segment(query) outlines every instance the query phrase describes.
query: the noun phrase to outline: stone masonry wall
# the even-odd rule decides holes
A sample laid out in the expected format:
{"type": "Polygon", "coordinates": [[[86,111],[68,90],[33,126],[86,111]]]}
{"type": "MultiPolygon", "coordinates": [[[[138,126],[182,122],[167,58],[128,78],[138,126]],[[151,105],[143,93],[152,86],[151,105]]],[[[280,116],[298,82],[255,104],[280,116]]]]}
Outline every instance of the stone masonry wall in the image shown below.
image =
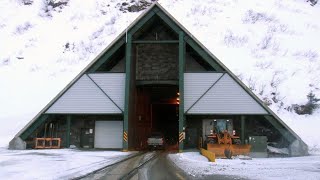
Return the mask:
{"type": "Polygon", "coordinates": [[[179,73],[178,64],[178,44],[137,44],[136,47],[136,80],[178,80],[178,71],[179,73]]]}

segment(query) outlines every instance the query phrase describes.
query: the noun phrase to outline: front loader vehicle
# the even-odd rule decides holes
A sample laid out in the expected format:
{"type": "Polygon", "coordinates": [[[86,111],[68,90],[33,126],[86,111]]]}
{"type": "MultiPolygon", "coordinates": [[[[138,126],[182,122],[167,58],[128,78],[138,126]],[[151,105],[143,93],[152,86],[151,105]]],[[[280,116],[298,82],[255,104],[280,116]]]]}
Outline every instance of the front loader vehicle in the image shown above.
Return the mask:
{"type": "Polygon", "coordinates": [[[235,130],[233,130],[232,124],[231,120],[219,119],[218,120],[214,120],[213,123],[209,125],[211,127],[212,124],[212,128],[211,130],[210,128],[210,134],[206,135],[206,137],[205,142],[207,146],[207,150],[212,152],[215,153],[216,157],[225,157],[230,158],[234,155],[249,155],[251,147],[251,145],[245,144],[241,144],[240,137],[235,135],[235,130]]]}

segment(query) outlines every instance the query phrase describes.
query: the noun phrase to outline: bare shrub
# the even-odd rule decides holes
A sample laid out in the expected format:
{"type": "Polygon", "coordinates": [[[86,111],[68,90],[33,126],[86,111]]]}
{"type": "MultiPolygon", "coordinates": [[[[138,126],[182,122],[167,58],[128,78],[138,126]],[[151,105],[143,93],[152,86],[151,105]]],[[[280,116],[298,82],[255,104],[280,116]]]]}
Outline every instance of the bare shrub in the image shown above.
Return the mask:
{"type": "Polygon", "coordinates": [[[271,47],[273,36],[273,34],[272,33],[268,33],[262,40],[259,44],[259,47],[264,50],[269,48],[270,47],[271,47]]]}
{"type": "Polygon", "coordinates": [[[243,81],[243,74],[239,73],[241,74],[236,74],[237,78],[242,81],[243,81]]]}
{"type": "Polygon", "coordinates": [[[288,25],[284,24],[271,24],[273,25],[269,25],[268,28],[268,32],[273,33],[280,32],[285,33],[289,33],[288,25]]]}
{"type": "Polygon", "coordinates": [[[41,11],[40,16],[45,17],[52,17],[52,15],[51,11],[54,11],[61,12],[61,8],[62,9],[68,4],[69,0],[44,0],[43,2],[42,9],[42,13],[41,11]]]}
{"type": "Polygon", "coordinates": [[[208,15],[213,15],[217,13],[222,12],[222,11],[217,9],[214,7],[208,6],[210,7],[206,6],[194,6],[196,7],[192,7],[190,11],[190,13],[188,13],[188,16],[193,15],[203,15],[201,16],[208,15]]]}
{"type": "Polygon", "coordinates": [[[248,10],[245,15],[242,19],[243,23],[250,24],[254,24],[258,22],[270,22],[275,20],[275,18],[266,14],[266,13],[255,12],[254,10],[248,10]]]}
{"type": "Polygon", "coordinates": [[[261,84],[258,89],[260,97],[261,96],[265,93],[264,92],[266,87],[266,84],[261,84]]]}
{"type": "Polygon", "coordinates": [[[228,30],[224,37],[224,42],[227,46],[232,47],[238,47],[242,46],[248,42],[248,38],[247,36],[243,36],[235,35],[232,31],[228,30]]]}
{"type": "Polygon", "coordinates": [[[34,0],[20,0],[21,1],[18,1],[24,5],[32,5],[34,0]]]}
{"type": "Polygon", "coordinates": [[[102,27],[100,27],[97,31],[93,32],[90,38],[91,39],[96,39],[100,36],[101,36],[104,30],[104,29],[103,25],[102,27]]]}
{"type": "Polygon", "coordinates": [[[318,59],[319,57],[319,55],[317,51],[311,50],[308,50],[304,51],[299,51],[293,54],[293,56],[295,56],[300,59],[306,59],[310,61],[314,61],[318,59]]]}
{"type": "Polygon", "coordinates": [[[2,60],[1,61],[1,65],[5,65],[3,66],[8,65],[10,64],[10,58],[6,58],[2,60]]]}
{"type": "Polygon", "coordinates": [[[268,61],[266,62],[256,62],[255,66],[263,70],[271,68],[273,64],[272,61],[268,61]]]}
{"type": "Polygon", "coordinates": [[[24,22],[26,23],[17,26],[15,32],[13,33],[18,34],[22,34],[26,32],[30,29],[32,28],[32,24],[29,22],[24,22]]]}
{"type": "Polygon", "coordinates": [[[76,47],[75,44],[76,43],[70,43],[68,42],[64,45],[63,46],[64,48],[63,53],[70,51],[75,52],[76,47]]]}
{"type": "MultiPolygon", "coordinates": [[[[264,57],[267,55],[266,52],[270,53],[273,55],[279,55],[279,53],[281,53],[280,45],[278,41],[274,38],[274,34],[269,32],[261,39],[261,41],[257,44],[257,48],[253,49],[252,48],[252,53],[253,53],[255,57],[260,58],[260,57],[264,57]],[[262,50],[264,51],[261,51],[262,50]]],[[[285,51],[282,55],[286,53],[285,51]]]]}
{"type": "Polygon", "coordinates": [[[273,74],[270,84],[271,87],[277,89],[278,86],[281,82],[281,78],[280,80],[279,74],[281,74],[281,71],[275,71],[273,74]]]}
{"type": "Polygon", "coordinates": [[[256,91],[257,81],[257,80],[250,76],[249,80],[248,78],[247,80],[249,89],[252,91],[256,91]]]}
{"type": "Polygon", "coordinates": [[[282,78],[281,80],[280,76],[282,72],[280,71],[275,71],[273,74],[272,78],[270,82],[270,86],[272,87],[272,91],[270,95],[271,95],[271,99],[273,102],[278,104],[278,107],[279,109],[283,107],[284,105],[283,100],[285,97],[280,95],[280,92],[278,91],[278,87],[282,81],[282,78]]]}

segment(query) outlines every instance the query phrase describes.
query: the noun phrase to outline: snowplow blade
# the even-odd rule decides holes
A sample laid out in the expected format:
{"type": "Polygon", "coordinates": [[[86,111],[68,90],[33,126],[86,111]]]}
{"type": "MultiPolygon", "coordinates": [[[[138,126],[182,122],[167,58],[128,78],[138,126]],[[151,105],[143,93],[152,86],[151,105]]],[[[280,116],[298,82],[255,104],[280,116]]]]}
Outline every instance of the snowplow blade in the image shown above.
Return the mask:
{"type": "Polygon", "coordinates": [[[225,156],[224,152],[227,147],[228,149],[230,145],[220,144],[207,144],[207,150],[216,154],[214,155],[217,157],[225,157],[225,156]]]}
{"type": "Polygon", "coordinates": [[[232,155],[249,155],[251,149],[251,145],[238,145],[220,144],[207,144],[207,150],[211,152],[215,153],[216,157],[226,157],[225,154],[225,150],[230,150],[232,153],[232,155]]]}
{"type": "Polygon", "coordinates": [[[231,145],[231,150],[234,156],[235,155],[249,155],[251,149],[251,145],[246,144],[244,145],[231,145]]]}

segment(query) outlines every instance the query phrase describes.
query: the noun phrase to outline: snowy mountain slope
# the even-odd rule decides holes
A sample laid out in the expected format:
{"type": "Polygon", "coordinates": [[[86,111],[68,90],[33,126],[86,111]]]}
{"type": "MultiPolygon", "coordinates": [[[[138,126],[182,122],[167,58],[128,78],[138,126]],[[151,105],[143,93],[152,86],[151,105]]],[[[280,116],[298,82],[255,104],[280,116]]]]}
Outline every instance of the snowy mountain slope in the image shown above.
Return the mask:
{"type": "MultiPolygon", "coordinates": [[[[307,94],[313,92],[316,97],[320,98],[320,34],[320,22],[316,19],[320,14],[320,5],[311,6],[303,0],[294,0],[246,1],[228,0],[182,1],[160,0],[159,3],[166,9],[197,38],[265,102],[269,103],[271,108],[312,147],[316,146],[320,147],[320,136],[315,128],[320,126],[320,113],[318,109],[313,115],[298,115],[293,111],[287,111],[294,104],[302,105],[307,103],[307,94]]],[[[33,1],[32,5],[25,5],[18,0],[2,0],[0,5],[0,122],[5,125],[1,127],[0,136],[0,145],[6,145],[10,138],[30,120],[38,112],[99,53],[142,12],[129,12],[125,13],[119,9],[125,9],[123,2],[131,5],[136,3],[129,1],[104,0],[86,1],[77,0],[61,1],[66,3],[54,8],[47,5],[45,0],[33,1]]]]}

